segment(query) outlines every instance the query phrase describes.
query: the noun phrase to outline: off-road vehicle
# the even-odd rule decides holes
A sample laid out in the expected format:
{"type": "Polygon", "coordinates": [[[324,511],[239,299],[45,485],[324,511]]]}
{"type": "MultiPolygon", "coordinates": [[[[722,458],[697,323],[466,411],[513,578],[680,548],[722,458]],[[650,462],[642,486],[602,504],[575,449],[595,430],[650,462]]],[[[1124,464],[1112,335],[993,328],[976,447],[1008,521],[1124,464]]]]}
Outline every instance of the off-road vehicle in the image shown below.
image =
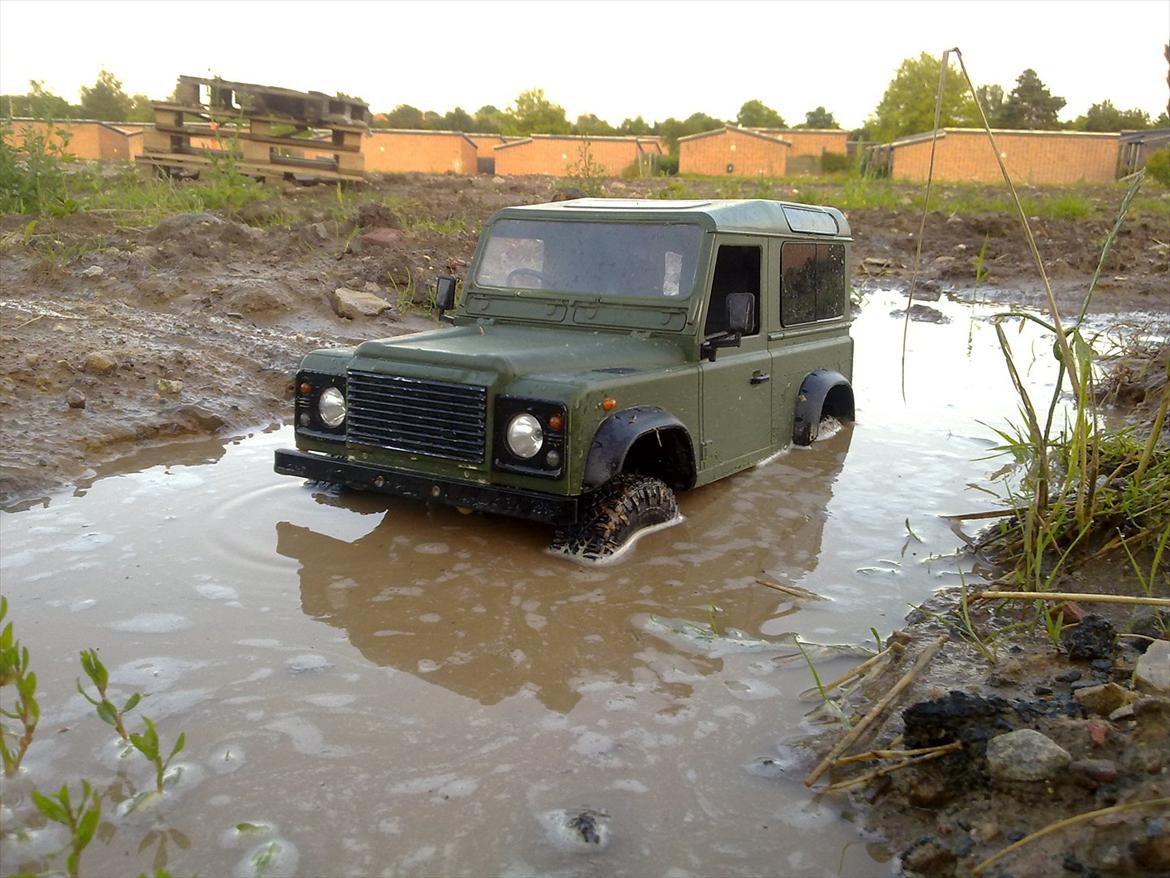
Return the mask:
{"type": "MultiPolygon", "coordinates": [[[[587,556],[607,555],[641,529],[677,518],[674,492],[703,485],[754,465],[788,445],[813,442],[823,417],[854,418],[848,281],[851,235],[845,216],[833,208],[759,200],[664,201],[579,199],[557,203],[505,208],[494,215],[482,236],[448,327],[307,354],[295,378],[295,449],[276,451],[277,473],[546,522],[557,527],[557,545],[587,556]]],[[[436,298],[441,311],[454,307],[456,280],[445,276],[437,283],[436,298]]]]}

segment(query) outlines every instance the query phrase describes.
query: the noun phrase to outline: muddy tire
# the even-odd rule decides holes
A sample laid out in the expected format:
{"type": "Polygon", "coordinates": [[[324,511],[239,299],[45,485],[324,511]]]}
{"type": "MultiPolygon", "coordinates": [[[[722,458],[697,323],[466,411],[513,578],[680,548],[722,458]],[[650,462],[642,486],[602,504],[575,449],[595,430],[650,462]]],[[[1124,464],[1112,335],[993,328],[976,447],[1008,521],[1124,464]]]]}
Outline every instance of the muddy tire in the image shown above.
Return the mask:
{"type": "Polygon", "coordinates": [[[673,521],[679,514],[673,491],[662,481],[654,477],[638,475],[618,475],[590,495],[578,524],[558,530],[552,545],[554,550],[593,560],[602,559],[612,555],[628,543],[640,530],[673,521]]]}

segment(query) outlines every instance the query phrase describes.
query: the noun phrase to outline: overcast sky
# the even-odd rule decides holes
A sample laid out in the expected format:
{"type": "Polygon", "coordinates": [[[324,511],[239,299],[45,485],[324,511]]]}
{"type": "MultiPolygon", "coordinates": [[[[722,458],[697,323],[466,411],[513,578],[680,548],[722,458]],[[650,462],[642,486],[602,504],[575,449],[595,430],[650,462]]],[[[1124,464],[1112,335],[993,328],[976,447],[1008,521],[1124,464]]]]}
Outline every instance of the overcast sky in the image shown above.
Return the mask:
{"type": "Polygon", "coordinates": [[[649,122],[699,111],[732,120],[745,99],[761,99],[795,125],[813,107],[824,104],[845,128],[857,127],[871,113],[903,58],[958,46],[976,84],[999,83],[1009,91],[1022,69],[1033,67],[1053,93],[1069,101],[1061,117],[1069,120],[1107,97],[1122,109],[1140,108],[1155,116],[1167,108],[1167,65],[1161,50],[1170,37],[1170,3],[1165,0],[1009,2],[855,2],[851,0],[808,2],[713,2],[709,0],[658,0],[654,2],[491,2],[300,2],[293,0],[214,2],[95,2],[0,0],[0,92],[25,93],[32,78],[73,102],[103,66],[119,76],[127,92],[166,98],[179,74],[216,75],[233,80],[361,96],[378,112],[405,103],[443,113],[458,105],[471,112],[488,103],[504,109],[522,89],[542,88],[571,118],[590,111],[613,123],[641,114],[649,122]]]}

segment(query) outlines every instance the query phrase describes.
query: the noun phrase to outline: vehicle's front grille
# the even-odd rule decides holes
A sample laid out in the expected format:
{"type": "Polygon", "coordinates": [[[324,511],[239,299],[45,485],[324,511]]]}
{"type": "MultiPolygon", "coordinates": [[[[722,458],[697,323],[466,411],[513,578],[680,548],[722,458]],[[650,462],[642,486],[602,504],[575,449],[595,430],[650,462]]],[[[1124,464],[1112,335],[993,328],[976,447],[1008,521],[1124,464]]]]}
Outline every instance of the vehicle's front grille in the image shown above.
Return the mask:
{"type": "Polygon", "coordinates": [[[348,374],[347,399],[347,439],[350,443],[467,462],[482,463],[485,458],[487,387],[458,384],[351,370],[348,374]]]}

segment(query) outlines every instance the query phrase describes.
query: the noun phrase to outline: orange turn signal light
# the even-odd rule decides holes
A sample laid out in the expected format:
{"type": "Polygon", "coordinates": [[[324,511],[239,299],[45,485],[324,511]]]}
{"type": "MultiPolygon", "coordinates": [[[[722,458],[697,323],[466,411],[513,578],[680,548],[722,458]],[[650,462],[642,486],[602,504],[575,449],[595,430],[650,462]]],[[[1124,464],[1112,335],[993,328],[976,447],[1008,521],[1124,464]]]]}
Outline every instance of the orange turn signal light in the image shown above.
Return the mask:
{"type": "Polygon", "coordinates": [[[602,405],[603,410],[607,412],[612,411],[616,407],[617,403],[616,399],[612,398],[607,398],[603,400],[602,405]]]}
{"type": "Polygon", "coordinates": [[[304,382],[299,385],[299,390],[302,395],[307,396],[311,394],[312,390],[312,385],[307,382],[304,382]]]}
{"type": "Polygon", "coordinates": [[[548,426],[550,430],[559,431],[563,426],[563,419],[561,415],[557,414],[553,414],[548,419],[548,426]]]}

